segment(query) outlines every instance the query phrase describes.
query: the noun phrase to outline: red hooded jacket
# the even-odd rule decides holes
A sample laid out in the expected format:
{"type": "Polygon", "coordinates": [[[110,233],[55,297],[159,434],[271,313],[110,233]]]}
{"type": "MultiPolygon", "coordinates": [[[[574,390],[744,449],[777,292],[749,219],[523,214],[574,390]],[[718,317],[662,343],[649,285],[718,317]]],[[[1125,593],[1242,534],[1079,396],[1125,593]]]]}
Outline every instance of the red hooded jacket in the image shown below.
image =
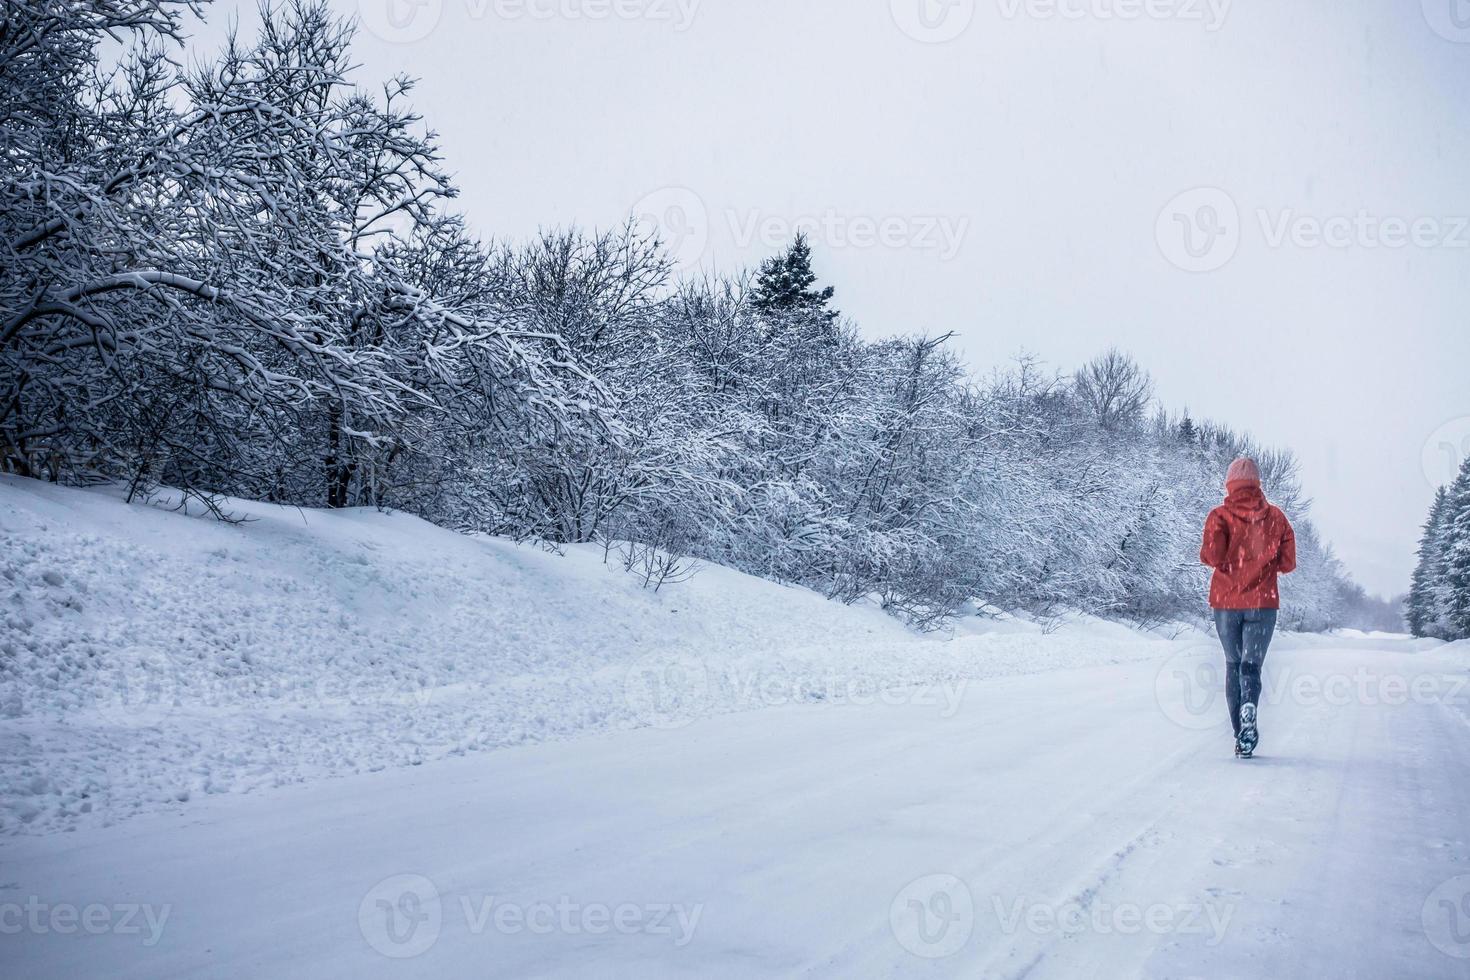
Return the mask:
{"type": "Polygon", "coordinates": [[[1200,561],[1215,569],[1210,588],[1209,603],[1214,609],[1280,609],[1280,600],[1277,576],[1296,569],[1296,548],[1293,528],[1282,511],[1267,501],[1258,484],[1247,481],[1231,481],[1225,502],[1211,512],[1205,523],[1200,561]]]}

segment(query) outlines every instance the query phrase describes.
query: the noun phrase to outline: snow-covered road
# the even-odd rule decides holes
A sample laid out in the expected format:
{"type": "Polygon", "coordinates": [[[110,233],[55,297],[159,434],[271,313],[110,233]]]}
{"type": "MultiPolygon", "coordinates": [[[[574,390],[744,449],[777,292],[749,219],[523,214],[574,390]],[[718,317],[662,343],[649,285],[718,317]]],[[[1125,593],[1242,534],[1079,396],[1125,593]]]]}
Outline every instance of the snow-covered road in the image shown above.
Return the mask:
{"type": "Polygon", "coordinates": [[[1259,758],[1236,762],[1209,666],[1197,643],[1164,660],[974,682],[954,710],[927,697],[892,698],[893,703],[780,707],[710,718],[671,730],[650,729],[479,755],[256,794],[207,799],[182,811],[0,843],[0,974],[14,977],[745,976],[749,975],[1079,977],[1470,977],[1470,732],[1461,648],[1422,651],[1388,640],[1272,651],[1259,758]]]}

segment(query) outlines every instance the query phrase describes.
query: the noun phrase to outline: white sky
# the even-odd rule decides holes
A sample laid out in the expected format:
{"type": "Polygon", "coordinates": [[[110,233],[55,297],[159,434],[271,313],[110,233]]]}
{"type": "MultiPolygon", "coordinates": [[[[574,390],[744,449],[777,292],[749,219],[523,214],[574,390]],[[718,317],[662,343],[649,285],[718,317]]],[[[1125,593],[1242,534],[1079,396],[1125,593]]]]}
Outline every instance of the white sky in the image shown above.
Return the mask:
{"type": "MultiPolygon", "coordinates": [[[[1298,452],[1318,524],[1358,579],[1374,592],[1404,591],[1434,476],[1445,480],[1470,446],[1470,227],[1454,218],[1470,215],[1470,9],[1460,0],[1160,0],[360,0],[333,0],[365,23],[356,48],[364,82],[402,71],[422,78],[414,102],[437,132],[463,192],[460,205],[482,234],[520,239],[550,225],[609,226],[635,210],[662,215],[689,262],[733,271],[777,249],[798,219],[813,219],[818,271],[837,288],[838,305],[870,335],[950,331],[978,373],[1027,350],[1066,370],[1116,343],[1153,372],[1161,399],[1298,452]],[[1309,237],[1309,223],[1346,218],[1341,246],[1278,237],[1280,222],[1309,237]],[[1186,272],[1182,220],[1192,219],[1206,272],[1186,272]],[[1417,222],[1421,243],[1383,248],[1379,236],[1412,237],[1393,221],[1417,222]],[[1168,206],[1181,193],[1200,187],[1219,189],[1168,206]],[[886,243],[864,238],[886,221],[886,243]]],[[[201,39],[216,37],[235,0],[218,0],[201,39]]]]}

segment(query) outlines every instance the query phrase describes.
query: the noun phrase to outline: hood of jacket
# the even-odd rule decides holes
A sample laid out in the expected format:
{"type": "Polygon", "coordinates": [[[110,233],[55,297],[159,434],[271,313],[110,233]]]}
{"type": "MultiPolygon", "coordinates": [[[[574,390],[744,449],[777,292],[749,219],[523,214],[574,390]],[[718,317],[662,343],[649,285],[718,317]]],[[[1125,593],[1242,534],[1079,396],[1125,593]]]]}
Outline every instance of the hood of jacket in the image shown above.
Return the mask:
{"type": "Polygon", "coordinates": [[[1228,493],[1223,504],[1224,508],[1243,522],[1253,524],[1265,520],[1269,514],[1270,506],[1260,486],[1254,482],[1240,481],[1232,481],[1228,486],[1228,493]]]}

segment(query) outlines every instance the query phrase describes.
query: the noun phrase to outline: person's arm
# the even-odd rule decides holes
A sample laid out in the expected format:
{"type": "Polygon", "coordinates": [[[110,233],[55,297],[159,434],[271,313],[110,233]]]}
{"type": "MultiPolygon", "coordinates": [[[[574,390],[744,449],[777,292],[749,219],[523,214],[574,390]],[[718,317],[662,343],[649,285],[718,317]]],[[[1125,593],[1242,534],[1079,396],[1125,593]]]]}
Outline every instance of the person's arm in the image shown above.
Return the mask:
{"type": "Polygon", "coordinates": [[[1228,528],[1223,518],[1217,513],[1212,511],[1205,522],[1200,558],[1202,563],[1213,568],[1221,568],[1228,551],[1228,528]]]}
{"type": "Polygon", "coordinates": [[[1294,531],[1289,520],[1283,513],[1282,520],[1284,528],[1280,543],[1277,560],[1277,572],[1284,574],[1292,573],[1297,567],[1296,545],[1294,531]]]}

